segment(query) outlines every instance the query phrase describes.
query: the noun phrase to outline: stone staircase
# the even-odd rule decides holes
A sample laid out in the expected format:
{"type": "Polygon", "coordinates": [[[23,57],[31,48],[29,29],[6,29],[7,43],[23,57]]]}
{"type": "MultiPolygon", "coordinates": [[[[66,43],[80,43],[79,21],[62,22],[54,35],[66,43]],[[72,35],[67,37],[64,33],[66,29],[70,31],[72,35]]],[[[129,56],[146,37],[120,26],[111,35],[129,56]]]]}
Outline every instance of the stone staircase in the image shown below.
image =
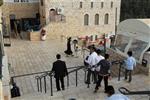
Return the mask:
{"type": "MultiPolygon", "coordinates": [[[[89,89],[88,87],[87,89],[87,85],[83,84],[85,83],[80,83],[80,85],[78,87],[74,86],[65,87],[67,88],[63,91],[56,92],[56,90],[54,91],[53,96],[50,96],[50,91],[47,91],[47,93],[42,93],[38,92],[28,93],[25,94],[20,97],[12,98],[12,100],[69,100],[71,98],[76,98],[76,100],[104,100],[108,97],[107,96],[104,92],[104,86],[102,81],[102,85],[101,87],[97,93],[93,93],[95,85],[96,84],[91,84],[89,89]]],[[[123,80],[124,78],[125,77],[121,77],[121,81],[117,81],[117,78],[113,78],[112,80],[109,80],[109,84],[114,86],[116,93],[119,93],[118,90],[119,87],[125,87],[129,89],[134,91],[141,90],[147,90],[150,88],[147,88],[148,84],[148,80],[150,80],[144,75],[135,75],[134,77],[133,75],[133,80],[130,84],[123,80]],[[135,80],[139,78],[143,80],[144,83],[141,83],[140,80],[135,80]]],[[[148,100],[149,98],[149,96],[145,95],[129,95],[130,100],[148,100]]]]}

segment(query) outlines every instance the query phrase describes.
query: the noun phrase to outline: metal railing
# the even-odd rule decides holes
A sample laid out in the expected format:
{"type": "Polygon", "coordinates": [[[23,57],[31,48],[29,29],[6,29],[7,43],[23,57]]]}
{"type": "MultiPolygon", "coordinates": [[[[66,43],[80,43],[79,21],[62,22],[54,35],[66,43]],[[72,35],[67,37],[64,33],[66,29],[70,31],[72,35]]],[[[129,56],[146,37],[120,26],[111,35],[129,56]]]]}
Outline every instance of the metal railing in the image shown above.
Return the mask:
{"type": "MultiPolygon", "coordinates": [[[[37,76],[35,77],[37,84],[37,88],[38,92],[42,92],[43,90],[42,86],[44,86],[44,91],[46,94],[47,90],[47,83],[46,79],[48,75],[50,78],[50,86],[51,96],[53,96],[53,83],[52,85],[53,81],[53,76],[54,76],[53,72],[49,71],[50,72],[47,72],[39,76],[37,76]],[[45,83],[42,83],[42,79],[43,81],[45,83]]],[[[66,69],[74,69],[70,71],[69,70],[67,77],[66,75],[67,79],[67,87],[69,87],[69,74],[76,72],[75,73],[75,79],[76,83],[75,81],[76,86],[78,86],[78,71],[81,69],[85,68],[85,66],[79,66],[75,67],[71,67],[66,69]]]]}
{"type": "Polygon", "coordinates": [[[118,77],[118,81],[120,81],[121,73],[121,72],[124,73],[124,69],[123,64],[124,66],[124,61],[122,60],[118,60],[110,62],[113,64],[111,65],[118,64],[119,64],[118,77]]]}
{"type": "Polygon", "coordinates": [[[119,92],[125,95],[148,95],[149,96],[149,100],[150,100],[150,91],[130,91],[126,88],[125,87],[121,87],[117,90],[119,90],[119,92]]]}

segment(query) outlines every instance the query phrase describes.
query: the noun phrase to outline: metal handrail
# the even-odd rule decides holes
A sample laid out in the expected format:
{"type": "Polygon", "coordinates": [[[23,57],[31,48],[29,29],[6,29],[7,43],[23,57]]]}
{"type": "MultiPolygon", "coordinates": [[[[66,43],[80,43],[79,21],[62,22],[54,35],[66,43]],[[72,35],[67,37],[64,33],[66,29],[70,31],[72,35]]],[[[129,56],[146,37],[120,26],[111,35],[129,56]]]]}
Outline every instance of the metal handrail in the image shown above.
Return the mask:
{"type": "Polygon", "coordinates": [[[150,91],[130,91],[126,88],[125,87],[121,87],[117,90],[119,90],[119,92],[125,95],[146,95],[150,96],[150,91]]]}
{"type": "MultiPolygon", "coordinates": [[[[36,76],[35,78],[36,78],[37,82],[38,93],[39,91],[42,92],[42,79],[44,79],[44,91],[45,91],[45,94],[47,92],[46,84],[47,82],[46,82],[46,76],[49,76],[50,77],[50,87],[52,88],[50,90],[51,90],[51,96],[53,96],[53,88],[52,87],[54,87],[52,86],[52,81],[54,80],[52,78],[54,76],[53,72],[50,72],[50,73],[44,73],[44,74],[42,74],[41,76],[36,76]]],[[[76,72],[75,76],[76,75],[76,87],[78,85],[78,70],[79,70],[85,67],[85,66],[77,66],[77,67],[71,67],[66,69],[74,69],[68,72],[68,74],[74,73],[73,72],[76,72]],[[74,68],[75,68],[75,69],[74,68]]],[[[69,86],[69,75],[67,75],[67,87],[69,86]]]]}
{"type": "Polygon", "coordinates": [[[118,77],[118,81],[120,81],[121,73],[122,71],[123,73],[122,67],[123,69],[122,65],[124,64],[124,61],[122,60],[116,60],[111,62],[112,66],[114,64],[119,64],[119,68],[118,77]]]}

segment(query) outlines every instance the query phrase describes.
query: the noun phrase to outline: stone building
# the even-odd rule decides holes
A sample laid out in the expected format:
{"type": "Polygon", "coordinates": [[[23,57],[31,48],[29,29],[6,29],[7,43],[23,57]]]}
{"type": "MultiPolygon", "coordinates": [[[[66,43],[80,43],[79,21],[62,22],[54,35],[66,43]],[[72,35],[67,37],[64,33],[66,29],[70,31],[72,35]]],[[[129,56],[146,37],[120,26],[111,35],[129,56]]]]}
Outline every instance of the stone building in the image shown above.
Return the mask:
{"type": "MultiPolygon", "coordinates": [[[[34,30],[34,27],[37,26],[46,30],[47,38],[47,39],[56,38],[62,36],[77,36],[82,35],[101,34],[115,32],[115,26],[119,23],[120,15],[120,8],[121,0],[90,0],[92,1],[86,0],[58,0],[60,1],[52,0],[4,0],[3,11],[3,17],[5,25],[9,27],[7,28],[12,31],[16,29],[16,25],[14,25],[15,22],[18,26],[18,22],[20,26],[22,31],[26,31],[32,29],[34,30]]],[[[37,31],[35,32],[30,33],[30,39],[33,40],[40,40],[40,31],[35,30],[37,31]]]]}
{"type": "Polygon", "coordinates": [[[116,26],[119,22],[120,10],[120,6],[121,0],[76,0],[62,0],[58,1],[52,0],[40,0],[40,6],[41,24],[44,26],[46,24],[45,28],[48,34],[48,38],[50,37],[54,37],[62,35],[69,36],[89,35],[94,34],[100,34],[114,32],[115,30],[115,24],[116,26]]]}
{"type": "Polygon", "coordinates": [[[21,28],[21,30],[26,31],[29,26],[34,25],[37,23],[37,20],[39,16],[39,0],[4,0],[4,3],[2,7],[4,8],[2,8],[3,12],[3,21],[5,25],[9,28],[9,30],[13,31],[15,28],[14,22],[15,24],[16,22],[20,24],[21,28]]]}

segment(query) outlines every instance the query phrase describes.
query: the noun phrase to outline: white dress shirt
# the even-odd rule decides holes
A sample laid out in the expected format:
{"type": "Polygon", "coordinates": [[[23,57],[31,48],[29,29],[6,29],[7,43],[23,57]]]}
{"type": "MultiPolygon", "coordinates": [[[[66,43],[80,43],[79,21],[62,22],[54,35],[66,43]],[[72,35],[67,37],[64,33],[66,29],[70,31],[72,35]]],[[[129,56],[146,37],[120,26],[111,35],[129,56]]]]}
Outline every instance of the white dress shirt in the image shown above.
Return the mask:
{"type": "Polygon", "coordinates": [[[128,57],[126,61],[125,59],[126,67],[126,69],[130,70],[134,70],[133,69],[136,65],[136,61],[134,57],[130,56],[132,57],[128,57]]]}
{"type": "Polygon", "coordinates": [[[99,62],[103,59],[105,59],[103,56],[99,55],[97,57],[97,61],[99,62]]]}
{"type": "MultiPolygon", "coordinates": [[[[103,56],[99,55],[98,54],[97,59],[98,64],[101,60],[105,59],[103,56]]],[[[100,70],[101,66],[99,65],[98,67],[97,65],[95,69],[98,73],[100,70]]]]}
{"type": "Polygon", "coordinates": [[[87,61],[90,66],[93,66],[97,64],[98,62],[97,56],[98,56],[96,52],[94,52],[90,55],[89,56],[88,61],[87,61]]]}
{"type": "Polygon", "coordinates": [[[122,94],[115,94],[111,96],[106,99],[107,100],[130,100],[128,97],[122,94]]]}

